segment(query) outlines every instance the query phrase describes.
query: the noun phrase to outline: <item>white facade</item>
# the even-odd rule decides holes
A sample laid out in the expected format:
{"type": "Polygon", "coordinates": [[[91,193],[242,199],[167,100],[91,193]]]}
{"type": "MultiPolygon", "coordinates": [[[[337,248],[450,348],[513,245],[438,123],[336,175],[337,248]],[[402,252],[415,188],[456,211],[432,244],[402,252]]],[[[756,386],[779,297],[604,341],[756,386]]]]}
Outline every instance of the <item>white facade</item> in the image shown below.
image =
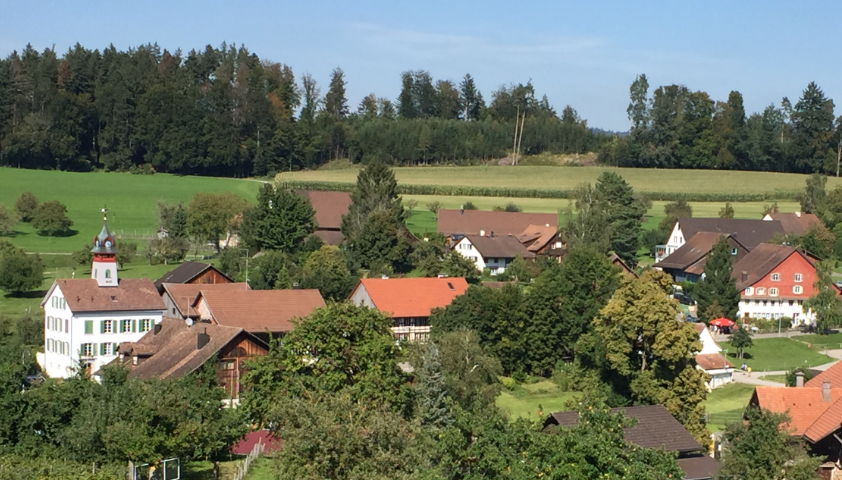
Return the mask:
{"type": "Polygon", "coordinates": [[[489,269],[492,275],[496,275],[504,272],[506,267],[512,262],[513,258],[495,257],[484,257],[474,246],[467,237],[463,237],[454,245],[453,250],[474,262],[480,272],[484,271],[485,267],[489,269]]]}
{"type": "Polygon", "coordinates": [[[665,259],[684,244],[686,240],[678,222],[676,222],[667,240],[665,245],[657,247],[656,256],[656,262],[659,262],[665,259]]]}
{"type": "MultiPolygon", "coordinates": [[[[792,319],[792,326],[808,323],[811,323],[815,318],[815,313],[810,310],[804,311],[803,306],[803,300],[785,300],[765,298],[757,299],[746,298],[745,291],[753,291],[752,287],[748,287],[744,292],[744,294],[739,303],[738,312],[738,317],[743,318],[754,318],[772,320],[787,317],[792,319]]],[[[784,328],[790,325],[783,325],[784,328]]]]}
{"type": "Polygon", "coordinates": [[[722,350],[721,346],[716,342],[709,328],[705,327],[700,333],[700,340],[702,344],[702,350],[697,353],[703,354],[720,353],[722,350]]]}
{"type": "Polygon", "coordinates": [[[90,373],[94,373],[115,358],[117,345],[123,342],[133,342],[138,340],[149,330],[162,321],[163,310],[143,311],[72,312],[68,306],[60,287],[56,284],[44,304],[45,320],[45,338],[42,368],[51,378],[67,378],[75,374],[80,361],[88,366],[90,373]]]}

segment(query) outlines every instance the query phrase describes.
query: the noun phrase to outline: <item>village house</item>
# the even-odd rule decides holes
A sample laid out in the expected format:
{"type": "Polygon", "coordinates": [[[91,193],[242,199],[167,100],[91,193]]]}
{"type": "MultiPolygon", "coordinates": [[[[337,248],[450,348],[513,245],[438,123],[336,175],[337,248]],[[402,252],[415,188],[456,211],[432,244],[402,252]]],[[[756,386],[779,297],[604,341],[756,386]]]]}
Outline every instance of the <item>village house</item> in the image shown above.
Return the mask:
{"type": "Polygon", "coordinates": [[[163,321],[136,341],[121,343],[118,348],[119,357],[115,360],[129,369],[129,378],[158,379],[179,378],[190,374],[210,363],[215,368],[217,379],[226,393],[226,405],[236,405],[239,401],[239,395],[242,391],[240,380],[245,371],[244,362],[249,359],[267,354],[269,348],[267,343],[241,328],[235,327],[202,323],[190,325],[182,319],[165,317],[163,321]]]}
{"type": "Polygon", "coordinates": [[[173,284],[209,284],[232,283],[232,279],[223,273],[213,265],[192,261],[185,261],[175,269],[167,273],[155,281],[155,286],[162,295],[164,291],[163,285],[166,283],[173,284]]]}
{"type": "Polygon", "coordinates": [[[41,302],[44,313],[44,354],[38,353],[38,361],[45,373],[52,378],[67,378],[73,375],[81,363],[91,374],[115,358],[118,343],[137,340],[162,320],[165,306],[152,281],[148,279],[119,279],[116,258],[117,246],[104,217],[102,230],[94,239],[93,258],[90,279],[56,279],[41,302]]]}
{"type": "Polygon", "coordinates": [[[440,209],[437,213],[437,231],[454,241],[466,235],[477,235],[483,232],[493,232],[500,236],[512,235],[517,236],[523,233],[532,225],[546,225],[558,230],[558,215],[554,213],[534,213],[470,210],[461,210],[440,209]]]}
{"type": "Polygon", "coordinates": [[[345,192],[313,191],[302,190],[297,193],[307,199],[310,203],[315,212],[316,228],[314,234],[322,240],[326,245],[339,245],[344,242],[344,236],[341,231],[342,216],[347,214],[352,201],[349,193],[345,192]]]}
{"type": "Polygon", "coordinates": [[[615,253],[612,252],[609,257],[609,262],[613,265],[617,266],[621,272],[624,276],[637,278],[638,275],[615,253]]]}
{"type": "Polygon", "coordinates": [[[188,283],[184,284],[164,283],[162,286],[163,292],[162,296],[166,309],[165,315],[176,318],[180,318],[184,320],[191,318],[195,320],[199,320],[199,315],[192,306],[202,291],[210,291],[225,290],[240,291],[251,290],[247,283],[218,283],[214,284],[188,283]]]}
{"type": "MultiPolygon", "coordinates": [[[[624,437],[627,442],[643,448],[661,449],[676,454],[679,466],[685,474],[684,479],[709,480],[715,478],[721,464],[713,458],[704,454],[705,450],[694,438],[667,410],[663,405],[651,405],[616,408],[611,409],[612,413],[622,412],[625,417],[637,419],[636,425],[624,429],[624,437]]],[[[552,431],[552,427],[563,426],[573,427],[578,424],[578,412],[573,411],[551,413],[544,422],[544,429],[552,431]]]]}
{"type": "Polygon", "coordinates": [[[786,235],[802,236],[806,234],[813,225],[821,224],[820,219],[814,214],[808,214],[800,212],[792,213],[772,213],[766,214],[763,218],[764,221],[776,221],[780,222],[786,235]]]}
{"type": "Polygon", "coordinates": [[[477,235],[466,235],[459,239],[453,247],[454,251],[474,262],[478,270],[482,271],[488,268],[493,276],[502,273],[516,257],[529,258],[534,258],[535,254],[522,244],[517,237],[510,235],[496,235],[493,231],[486,235],[484,230],[477,235]]]}
{"type": "Polygon", "coordinates": [[[702,349],[695,356],[697,368],[706,372],[711,378],[706,384],[707,391],[709,391],[732,382],[734,365],[721,353],[723,349],[714,338],[707,326],[703,323],[692,323],[693,327],[699,335],[700,340],[702,344],[702,349]]]}
{"type": "MultiPolygon", "coordinates": [[[[792,319],[792,325],[812,323],[815,313],[803,310],[803,301],[815,294],[814,284],[817,277],[815,266],[810,257],[793,247],[763,243],[759,245],[732,266],[732,275],[736,281],[736,287],[741,296],[738,313],[738,317],[749,318],[778,319],[785,317],[792,319]]],[[[839,288],[834,285],[837,295],[840,293],[839,288]]]]}
{"type": "Polygon", "coordinates": [[[721,237],[725,237],[732,257],[732,263],[740,260],[748,253],[748,249],[739,242],[734,235],[729,233],[707,232],[698,232],[670,255],[654,265],[655,269],[660,269],[672,276],[675,282],[689,281],[696,282],[702,279],[704,268],[710,252],[721,237]]]}
{"type": "Polygon", "coordinates": [[[729,234],[749,251],[761,243],[770,241],[777,234],[784,235],[784,230],[780,222],[773,220],[768,221],[744,219],[710,218],[679,218],[673,228],[665,245],[656,246],[656,262],[661,262],[671,255],[699,232],[707,232],[723,234],[729,234]]]}
{"type": "Polygon", "coordinates": [[[198,317],[198,322],[241,328],[268,343],[271,337],[280,337],[294,329],[293,319],[308,317],[313,311],[326,305],[319,291],[314,289],[270,290],[211,289],[200,291],[192,305],[198,317]]]}
{"type": "Polygon", "coordinates": [[[545,225],[529,225],[524,231],[517,235],[517,240],[536,256],[548,256],[556,259],[560,262],[566,252],[566,244],[563,240],[558,230],[557,226],[547,224],[545,225]]]}
{"type": "Polygon", "coordinates": [[[469,286],[464,278],[392,278],[361,279],[348,298],[353,304],[374,308],[391,316],[393,320],[392,330],[396,339],[411,341],[427,341],[430,335],[430,324],[429,317],[434,309],[447,307],[458,296],[464,294],[469,286]]]}

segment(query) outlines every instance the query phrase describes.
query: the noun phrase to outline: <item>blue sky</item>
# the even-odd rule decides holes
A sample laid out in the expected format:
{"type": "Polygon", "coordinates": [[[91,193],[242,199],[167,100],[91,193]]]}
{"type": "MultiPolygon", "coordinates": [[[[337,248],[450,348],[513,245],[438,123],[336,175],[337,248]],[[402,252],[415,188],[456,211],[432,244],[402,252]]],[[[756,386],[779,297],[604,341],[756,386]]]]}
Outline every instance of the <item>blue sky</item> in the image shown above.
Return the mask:
{"type": "Polygon", "coordinates": [[[112,43],[120,49],[156,41],[162,48],[187,51],[225,42],[244,44],[259,57],[289,64],[298,77],[308,71],[320,82],[324,94],[331,69],[339,65],[346,72],[348,97],[353,110],[367,93],[396,98],[400,89],[399,73],[408,69],[428,69],[434,77],[457,81],[471,72],[487,100],[499,85],[532,80],[539,94],[545,92],[557,112],[570,103],[591,126],[619,130],[627,129],[628,88],[637,73],[646,73],[652,86],[676,83],[707,92],[716,100],[726,100],[729,90],[741,91],[748,111],[758,111],[787,95],[794,103],[807,83],[815,80],[830,97],[842,102],[842,73],[837,34],[842,2],[742,1],[664,2],[550,1],[545,2],[445,1],[402,2],[366,0],[349,2],[305,1],[115,1],[76,0],[72,1],[4,2],[0,19],[0,55],[5,56],[29,43],[40,50],[54,45],[61,54],[77,42],[89,48],[103,48],[112,43]]]}

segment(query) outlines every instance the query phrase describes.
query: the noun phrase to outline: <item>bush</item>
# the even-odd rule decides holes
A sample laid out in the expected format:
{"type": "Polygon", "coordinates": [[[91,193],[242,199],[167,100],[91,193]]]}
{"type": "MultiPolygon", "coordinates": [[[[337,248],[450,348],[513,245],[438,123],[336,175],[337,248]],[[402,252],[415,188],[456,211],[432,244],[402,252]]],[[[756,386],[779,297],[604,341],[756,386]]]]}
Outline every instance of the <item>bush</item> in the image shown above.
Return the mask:
{"type": "Polygon", "coordinates": [[[803,369],[795,367],[787,371],[785,375],[785,381],[787,387],[796,387],[796,373],[800,371],[804,374],[803,380],[805,383],[813,378],[812,370],[808,369],[803,369]]]}
{"type": "Polygon", "coordinates": [[[156,173],[154,169],[151,164],[142,164],[140,165],[132,165],[129,170],[131,174],[146,175],[151,175],[156,173]]]}
{"type": "Polygon", "coordinates": [[[520,369],[516,371],[515,371],[512,376],[513,380],[517,382],[519,384],[521,384],[525,382],[527,378],[527,374],[521,369],[520,369]]]}
{"type": "Polygon", "coordinates": [[[553,372],[552,377],[553,382],[558,386],[560,391],[565,392],[576,391],[578,375],[578,370],[574,364],[560,360],[559,360],[553,372]]]}
{"type": "Polygon", "coordinates": [[[517,385],[517,383],[513,378],[509,377],[501,377],[500,380],[502,385],[506,390],[511,391],[515,389],[517,385]]]}

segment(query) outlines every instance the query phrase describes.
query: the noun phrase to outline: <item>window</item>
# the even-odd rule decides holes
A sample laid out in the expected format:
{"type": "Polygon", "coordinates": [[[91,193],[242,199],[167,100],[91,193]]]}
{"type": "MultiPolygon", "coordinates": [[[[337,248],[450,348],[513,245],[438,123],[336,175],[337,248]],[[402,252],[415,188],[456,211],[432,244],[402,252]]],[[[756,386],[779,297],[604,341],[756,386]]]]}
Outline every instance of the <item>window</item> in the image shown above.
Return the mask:
{"type": "Polygon", "coordinates": [[[747,287],[745,290],[745,295],[750,296],[753,294],[753,288],[751,287],[747,287]]]}
{"type": "Polygon", "coordinates": [[[65,332],[68,333],[70,332],[69,327],[69,320],[66,319],[65,322],[65,332]]]}
{"type": "Polygon", "coordinates": [[[678,236],[674,236],[673,239],[674,243],[678,243],[678,236]]]}
{"type": "Polygon", "coordinates": [[[114,329],[113,320],[103,320],[101,323],[101,333],[104,333],[109,334],[114,332],[114,329]]]}
{"type": "Polygon", "coordinates": [[[81,355],[84,357],[90,357],[94,356],[94,344],[90,343],[85,343],[81,345],[81,355]]]}
{"type": "Polygon", "coordinates": [[[86,320],[85,323],[85,329],[84,333],[90,335],[88,334],[93,334],[93,321],[91,320],[86,320]]]}
{"type": "Polygon", "coordinates": [[[802,282],[803,277],[802,274],[798,273],[794,274],[794,281],[797,282],[802,282]]]}
{"type": "Polygon", "coordinates": [[[219,369],[222,370],[234,370],[235,366],[235,361],[233,360],[223,360],[219,362],[219,369]]]}
{"type": "Polygon", "coordinates": [[[100,355],[114,355],[116,351],[116,344],[114,343],[103,343],[101,344],[100,345],[100,355]]]}
{"type": "Polygon", "coordinates": [[[732,248],[731,253],[732,256],[736,256],[738,254],[738,250],[735,246],[735,248],[732,248]]]}
{"type": "Polygon", "coordinates": [[[142,319],[141,322],[141,332],[146,332],[150,330],[151,330],[153,323],[152,319],[142,319]]]}
{"type": "Polygon", "coordinates": [[[757,295],[765,295],[766,293],[765,288],[761,287],[760,287],[758,288],[757,289],[757,295]]]}
{"type": "Polygon", "coordinates": [[[802,291],[802,286],[798,285],[794,286],[793,287],[793,293],[796,294],[801,294],[803,290],[802,291]]]}
{"type": "Polygon", "coordinates": [[[789,306],[794,306],[794,302],[793,300],[789,300],[789,306]]]}
{"type": "Polygon", "coordinates": [[[780,281],[780,274],[778,273],[773,273],[771,276],[771,280],[774,281],[780,281]]]}
{"type": "Polygon", "coordinates": [[[132,330],[132,320],[128,319],[129,320],[123,319],[125,320],[121,320],[120,327],[120,332],[131,332],[132,330]]]}
{"type": "Polygon", "coordinates": [[[111,277],[111,273],[110,269],[106,269],[105,273],[105,277],[106,279],[110,279],[111,277]]]}
{"type": "Polygon", "coordinates": [[[778,294],[778,289],[776,288],[770,288],[769,291],[769,295],[772,296],[777,296],[778,294]]]}

